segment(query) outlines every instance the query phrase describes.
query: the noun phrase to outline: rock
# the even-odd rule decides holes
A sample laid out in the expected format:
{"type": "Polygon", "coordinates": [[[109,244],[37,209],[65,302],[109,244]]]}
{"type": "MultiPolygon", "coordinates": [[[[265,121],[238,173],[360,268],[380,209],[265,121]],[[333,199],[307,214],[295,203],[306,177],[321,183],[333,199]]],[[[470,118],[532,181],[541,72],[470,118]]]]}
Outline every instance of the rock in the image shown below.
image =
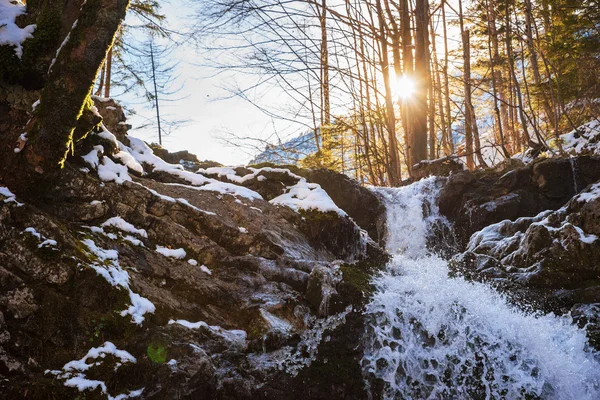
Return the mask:
{"type": "MultiPolygon", "coordinates": [[[[20,398],[26,389],[30,398],[71,398],[79,394],[78,390],[64,386],[64,379],[42,373],[46,370],[59,370],[68,362],[81,359],[89,350],[110,342],[135,357],[138,361],[117,366],[110,355],[92,369],[89,376],[105,382],[112,397],[144,387],[144,396],[155,398],[195,397],[202,398],[259,398],[268,393],[278,399],[275,388],[279,383],[293,382],[294,391],[285,398],[305,398],[308,390],[293,376],[309,376],[324,396],[366,397],[366,389],[361,378],[359,345],[364,321],[361,309],[370,291],[369,278],[386,263],[386,254],[348,217],[335,212],[297,211],[257,198],[253,200],[196,188],[168,174],[149,174],[119,185],[101,181],[67,162],[59,185],[37,205],[0,202],[0,288],[0,316],[0,359],[0,373],[10,381],[0,384],[0,398],[20,398]],[[103,223],[118,216],[146,234],[136,234],[103,223]],[[157,252],[157,246],[173,251],[184,251],[185,258],[172,258],[157,252]],[[138,324],[131,314],[135,311],[132,302],[147,310],[138,324]],[[343,366],[345,383],[329,384],[339,370],[336,366],[343,366]],[[38,246],[49,238],[57,243],[45,249],[38,246]],[[40,237],[24,231],[32,226],[40,237]]],[[[268,184],[252,186],[266,195],[288,184],[289,173],[266,172],[268,184]]],[[[339,182],[339,196],[352,191],[358,200],[362,195],[347,178],[329,178],[330,182],[339,182]]]]}
{"type": "Polygon", "coordinates": [[[316,311],[320,316],[324,317],[329,315],[329,303],[333,295],[337,295],[337,292],[335,288],[335,280],[333,272],[331,268],[318,266],[313,269],[309,277],[306,294],[307,299],[312,309],[316,311]]]}
{"type": "Polygon", "coordinates": [[[447,157],[434,160],[425,160],[418,163],[413,166],[411,180],[416,181],[431,176],[448,176],[454,173],[456,173],[465,169],[464,165],[457,159],[447,157]]]}
{"type": "Polygon", "coordinates": [[[156,155],[168,163],[181,165],[188,171],[196,172],[200,168],[207,168],[207,166],[219,166],[222,164],[210,161],[206,161],[200,162],[196,155],[186,150],[174,152],[172,153],[158,144],[154,143],[150,145],[155,155],[156,155]]]}
{"type": "Polygon", "coordinates": [[[39,308],[34,299],[32,290],[28,288],[20,288],[9,292],[1,296],[0,297],[0,305],[4,306],[15,319],[23,319],[34,313],[39,308]]]}
{"type": "Polygon", "coordinates": [[[102,122],[107,129],[121,142],[129,146],[129,140],[126,138],[127,132],[130,127],[126,122],[125,114],[121,105],[112,98],[104,98],[96,96],[91,96],[94,104],[102,118],[102,122]]]}
{"type": "Polygon", "coordinates": [[[519,163],[511,163],[508,170],[491,170],[472,172],[464,171],[451,174],[439,197],[439,211],[454,223],[456,232],[461,242],[465,245],[473,233],[489,225],[507,219],[514,220],[521,217],[532,217],[545,210],[556,210],[567,202],[570,198],[590,184],[600,179],[600,157],[582,156],[570,159],[541,159],[522,168],[519,163]]]}
{"type": "Polygon", "coordinates": [[[338,207],[342,208],[360,227],[368,232],[370,237],[378,243],[384,239],[385,207],[378,197],[369,190],[360,185],[345,175],[340,174],[324,169],[315,169],[313,170],[299,170],[295,173],[304,177],[311,182],[318,183],[329,195],[338,207]]]}
{"type": "Polygon", "coordinates": [[[483,276],[513,281],[524,287],[552,293],[552,297],[560,301],[563,307],[570,307],[578,303],[591,303],[600,301],[599,292],[595,288],[600,287],[600,240],[596,234],[596,222],[587,223],[590,211],[593,214],[600,204],[600,183],[589,187],[583,192],[569,201],[565,206],[556,211],[547,210],[534,217],[523,217],[514,221],[506,220],[486,227],[471,237],[466,253],[455,257],[453,263],[459,267],[454,269],[473,280],[483,276]]]}

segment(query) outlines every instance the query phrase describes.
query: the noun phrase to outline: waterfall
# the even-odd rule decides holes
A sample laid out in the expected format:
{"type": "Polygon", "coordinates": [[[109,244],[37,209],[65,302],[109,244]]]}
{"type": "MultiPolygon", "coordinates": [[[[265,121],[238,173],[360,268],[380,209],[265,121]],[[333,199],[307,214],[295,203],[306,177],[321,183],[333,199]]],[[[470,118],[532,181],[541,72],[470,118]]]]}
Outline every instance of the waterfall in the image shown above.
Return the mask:
{"type": "Polygon", "coordinates": [[[366,379],[373,385],[383,385],[385,399],[600,399],[600,356],[588,348],[585,332],[574,325],[570,316],[527,314],[512,307],[503,296],[487,285],[449,277],[447,261],[429,251],[427,246],[432,224],[445,221],[439,214],[435,201],[439,188],[435,178],[428,178],[405,188],[375,189],[387,202],[387,246],[393,257],[385,272],[374,279],[375,292],[366,310],[368,323],[363,364],[366,379]]]}

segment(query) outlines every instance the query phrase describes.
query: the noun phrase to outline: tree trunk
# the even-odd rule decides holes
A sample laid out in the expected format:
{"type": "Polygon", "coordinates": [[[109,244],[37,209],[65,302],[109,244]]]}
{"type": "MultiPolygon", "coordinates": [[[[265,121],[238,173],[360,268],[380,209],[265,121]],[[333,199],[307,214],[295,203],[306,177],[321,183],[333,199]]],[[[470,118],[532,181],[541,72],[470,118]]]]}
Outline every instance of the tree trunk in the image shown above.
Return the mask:
{"type": "Polygon", "coordinates": [[[106,98],[110,98],[111,83],[112,61],[112,51],[113,53],[112,46],[111,47],[108,53],[105,64],[106,76],[105,74],[104,96],[106,98]]]}
{"type": "Polygon", "coordinates": [[[389,154],[390,156],[389,174],[390,186],[397,186],[401,183],[399,157],[395,126],[395,116],[393,96],[392,92],[390,74],[390,69],[385,21],[385,17],[382,10],[381,0],[376,1],[377,14],[379,21],[379,30],[381,50],[381,63],[385,90],[386,116],[388,135],[389,154]]]}
{"type": "Polygon", "coordinates": [[[450,100],[449,80],[448,76],[449,70],[449,55],[447,31],[447,26],[445,8],[445,0],[442,6],[443,29],[444,35],[444,80],[445,106],[447,118],[447,128],[446,134],[448,149],[448,155],[454,154],[454,148],[452,124],[450,100]]]}
{"type": "Polygon", "coordinates": [[[320,17],[321,39],[321,69],[322,83],[321,81],[322,89],[322,125],[329,125],[331,122],[330,99],[329,76],[328,44],[326,19],[327,19],[327,0],[322,0],[322,4],[320,17]]]}
{"type": "Polygon", "coordinates": [[[525,5],[525,31],[527,47],[529,51],[529,57],[535,86],[541,93],[540,97],[542,102],[543,108],[550,126],[554,126],[556,116],[541,86],[541,77],[539,69],[539,63],[537,49],[535,48],[533,34],[533,18],[531,0],[524,0],[523,4],[525,5]]]}
{"type": "Polygon", "coordinates": [[[428,113],[427,100],[429,81],[429,41],[428,28],[429,24],[428,20],[429,4],[428,0],[416,0],[415,13],[416,13],[415,52],[415,89],[413,119],[413,133],[411,163],[414,164],[427,159],[427,117],[428,113]]]}
{"type": "Polygon", "coordinates": [[[464,67],[463,71],[464,91],[464,97],[465,119],[464,125],[465,133],[465,155],[467,168],[471,170],[475,168],[473,145],[473,134],[472,125],[474,118],[472,114],[473,109],[472,105],[471,96],[470,67],[470,38],[468,30],[462,30],[462,15],[461,18],[461,23],[464,67]]]}
{"type": "Polygon", "coordinates": [[[518,111],[523,132],[521,141],[531,147],[533,147],[533,143],[529,134],[527,119],[525,113],[520,85],[515,71],[511,39],[510,1],[506,0],[505,6],[506,8],[506,47],[509,69],[511,77],[515,90],[515,94],[518,106],[518,111]]]}
{"type": "Polygon", "coordinates": [[[94,91],[94,95],[99,96],[101,96],[103,91],[105,78],[106,68],[106,63],[103,63],[97,89],[95,93],[94,91]]]}
{"type": "Polygon", "coordinates": [[[113,41],[115,33],[125,17],[129,1],[125,0],[88,0],[81,10],[77,24],[70,33],[70,38],[60,51],[40,95],[40,103],[26,128],[27,143],[21,152],[15,154],[12,160],[2,165],[9,169],[1,172],[5,182],[21,196],[33,199],[40,197],[47,188],[53,184],[58,177],[69,152],[73,147],[73,131],[91,92],[99,70],[113,41]],[[14,171],[21,171],[17,175],[14,171]]]}
{"type": "MultiPolygon", "coordinates": [[[[400,0],[402,47],[403,71],[404,77],[408,80],[412,80],[414,73],[414,64],[411,28],[411,21],[409,13],[409,0],[400,0]]],[[[412,175],[412,168],[413,164],[412,160],[413,134],[413,120],[412,104],[408,99],[404,98],[402,104],[402,119],[404,130],[405,152],[405,159],[409,174],[412,175]]]]}
{"type": "Polygon", "coordinates": [[[500,72],[496,67],[499,57],[498,42],[495,21],[496,16],[492,1],[487,0],[488,8],[488,50],[490,63],[492,82],[494,108],[496,117],[496,121],[498,132],[498,136],[496,140],[500,142],[500,147],[505,158],[510,158],[510,154],[507,149],[504,129],[507,128],[507,118],[505,114],[505,107],[504,96],[500,97],[502,82],[502,76],[500,72]]]}

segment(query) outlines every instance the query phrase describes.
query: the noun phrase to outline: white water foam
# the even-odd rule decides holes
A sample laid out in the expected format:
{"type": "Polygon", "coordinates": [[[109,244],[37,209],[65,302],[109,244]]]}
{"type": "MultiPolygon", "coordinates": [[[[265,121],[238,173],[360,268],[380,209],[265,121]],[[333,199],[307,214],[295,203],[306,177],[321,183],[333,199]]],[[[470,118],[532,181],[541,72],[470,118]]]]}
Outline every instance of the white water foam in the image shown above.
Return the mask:
{"type": "Polygon", "coordinates": [[[559,399],[600,399],[600,356],[588,349],[585,331],[573,326],[570,316],[538,315],[526,314],[509,305],[505,298],[484,284],[468,282],[461,278],[449,278],[447,261],[427,251],[427,236],[432,223],[440,218],[434,201],[438,191],[436,181],[432,178],[399,189],[376,189],[387,201],[388,249],[394,256],[385,273],[375,279],[376,292],[366,311],[371,322],[368,329],[363,364],[366,377],[372,383],[375,377],[384,383],[384,398],[389,399],[522,399],[526,398],[559,399]]]}

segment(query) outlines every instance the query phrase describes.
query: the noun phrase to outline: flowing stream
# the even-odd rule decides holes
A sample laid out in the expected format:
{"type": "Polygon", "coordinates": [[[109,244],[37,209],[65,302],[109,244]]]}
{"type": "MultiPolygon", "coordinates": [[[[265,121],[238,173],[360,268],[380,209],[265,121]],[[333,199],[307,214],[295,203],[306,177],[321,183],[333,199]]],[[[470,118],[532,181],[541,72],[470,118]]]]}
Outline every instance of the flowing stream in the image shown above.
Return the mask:
{"type": "Polygon", "coordinates": [[[527,314],[509,305],[505,298],[487,285],[448,277],[448,262],[428,250],[428,235],[433,225],[447,223],[439,214],[435,202],[439,189],[435,179],[430,178],[403,188],[377,190],[387,202],[388,250],[394,255],[385,272],[375,279],[376,292],[366,310],[370,320],[363,366],[370,382],[383,382],[385,399],[600,399],[600,356],[588,349],[585,331],[574,326],[569,316],[527,314]]]}

